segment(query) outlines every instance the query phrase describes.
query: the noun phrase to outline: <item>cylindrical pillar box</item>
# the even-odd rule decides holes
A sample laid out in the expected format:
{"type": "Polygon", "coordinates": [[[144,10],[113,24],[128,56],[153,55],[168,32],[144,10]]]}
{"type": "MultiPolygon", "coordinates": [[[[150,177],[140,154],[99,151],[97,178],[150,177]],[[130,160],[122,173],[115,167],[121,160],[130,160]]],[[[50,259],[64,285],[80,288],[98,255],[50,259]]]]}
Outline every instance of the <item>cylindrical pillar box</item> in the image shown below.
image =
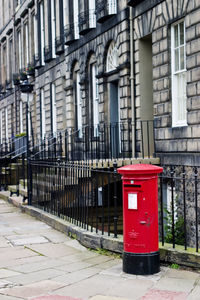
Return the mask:
{"type": "Polygon", "coordinates": [[[159,254],[158,227],[158,173],[162,172],[164,168],[146,164],[138,164],[134,165],[129,165],[118,169],[118,173],[122,174],[123,194],[123,230],[124,242],[123,265],[123,271],[130,274],[145,275],[157,273],[160,269],[159,254]]]}

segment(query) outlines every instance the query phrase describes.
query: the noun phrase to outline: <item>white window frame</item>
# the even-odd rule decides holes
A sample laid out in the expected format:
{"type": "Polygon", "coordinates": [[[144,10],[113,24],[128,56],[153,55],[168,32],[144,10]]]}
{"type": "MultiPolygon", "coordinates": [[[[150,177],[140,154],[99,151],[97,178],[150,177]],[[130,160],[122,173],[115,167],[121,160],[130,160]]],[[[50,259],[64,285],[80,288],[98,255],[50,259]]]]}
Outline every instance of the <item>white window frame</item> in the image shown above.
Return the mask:
{"type": "Polygon", "coordinates": [[[66,17],[68,12],[67,1],[68,0],[63,0],[63,28],[64,26],[64,29],[67,24],[67,17],[66,17]]]}
{"type": "Polygon", "coordinates": [[[40,25],[41,41],[40,51],[41,55],[41,64],[43,65],[45,64],[44,57],[45,40],[45,35],[44,20],[44,4],[43,0],[40,4],[40,25]]]}
{"type": "Polygon", "coordinates": [[[56,22],[55,7],[55,0],[51,0],[51,25],[52,41],[52,58],[56,58],[56,22]]]}
{"type": "Polygon", "coordinates": [[[73,0],[73,13],[74,29],[74,39],[79,39],[79,5],[78,0],[73,0]]]}
{"type": "Polygon", "coordinates": [[[81,138],[82,138],[82,103],[80,89],[80,74],[78,70],[76,73],[76,93],[77,109],[77,123],[78,137],[81,138]]]}
{"type": "Polygon", "coordinates": [[[28,24],[27,22],[24,26],[26,27],[24,28],[25,30],[26,47],[25,52],[26,50],[26,61],[25,63],[27,67],[29,63],[29,31],[28,24]]]}
{"type": "Polygon", "coordinates": [[[20,100],[19,115],[20,129],[20,133],[23,133],[24,128],[23,127],[23,104],[22,100],[20,100]]]}
{"type": "Polygon", "coordinates": [[[95,12],[96,4],[94,0],[89,0],[89,27],[91,28],[95,28],[96,26],[96,14],[95,12]]]}
{"type": "Polygon", "coordinates": [[[113,71],[113,70],[117,69],[117,68],[119,65],[119,56],[117,47],[114,41],[112,41],[109,46],[107,54],[106,63],[106,71],[109,72],[113,71]]]}
{"type": "Polygon", "coordinates": [[[92,65],[92,70],[91,68],[92,74],[92,94],[93,100],[92,98],[93,104],[93,119],[94,133],[94,137],[98,137],[99,135],[98,124],[99,126],[99,98],[98,83],[98,79],[96,78],[97,72],[97,64],[95,63],[93,64],[92,65]]]}
{"type": "Polygon", "coordinates": [[[185,28],[185,24],[184,20],[181,20],[171,26],[171,60],[172,82],[172,127],[180,127],[187,126],[187,105],[186,84],[187,86],[186,78],[187,74],[186,65],[186,47],[185,28]],[[184,44],[180,44],[180,24],[183,23],[184,27],[184,44]],[[180,49],[184,47],[184,66],[182,69],[180,66],[180,49]],[[177,71],[175,68],[176,61],[175,58],[175,52],[177,49],[179,56],[179,66],[177,71]],[[179,42],[177,47],[175,47],[175,27],[177,27],[178,25],[178,38],[179,42]],[[180,93],[178,91],[178,85],[183,85],[179,88],[183,93],[180,97],[180,93]]]}
{"type": "Polygon", "coordinates": [[[46,114],[45,103],[44,92],[44,88],[42,88],[40,89],[41,105],[41,132],[42,130],[41,135],[43,139],[46,133],[46,122],[45,124],[46,118],[46,114]]]}
{"type": "Polygon", "coordinates": [[[8,139],[8,109],[6,106],[5,111],[5,138],[7,142],[8,139]]]}
{"type": "Polygon", "coordinates": [[[37,23],[38,25],[37,21],[38,23],[37,18],[37,17],[38,16],[34,15],[34,52],[35,56],[38,55],[38,42],[37,29],[38,31],[37,26],[38,26],[37,23]]]}
{"type": "Polygon", "coordinates": [[[117,0],[108,0],[108,13],[109,15],[116,14],[117,14],[117,0]]]}
{"type": "Polygon", "coordinates": [[[2,143],[3,139],[3,125],[2,114],[2,110],[0,110],[0,143],[2,143]]]}
{"type": "Polygon", "coordinates": [[[18,33],[18,51],[19,65],[19,70],[22,69],[22,50],[21,35],[21,30],[19,30],[18,33]]]}
{"type": "Polygon", "coordinates": [[[52,103],[52,127],[53,133],[56,133],[57,129],[57,114],[56,99],[56,88],[55,83],[52,83],[51,86],[52,103]]]}

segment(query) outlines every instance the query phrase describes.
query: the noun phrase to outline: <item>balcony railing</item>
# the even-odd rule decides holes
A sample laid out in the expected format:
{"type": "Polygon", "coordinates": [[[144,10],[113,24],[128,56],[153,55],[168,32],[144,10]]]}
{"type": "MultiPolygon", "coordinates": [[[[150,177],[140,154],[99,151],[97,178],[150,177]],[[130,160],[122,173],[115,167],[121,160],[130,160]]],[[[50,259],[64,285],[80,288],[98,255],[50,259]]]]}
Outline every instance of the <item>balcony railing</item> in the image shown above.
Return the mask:
{"type": "Polygon", "coordinates": [[[95,28],[96,24],[96,19],[95,10],[89,9],[91,10],[85,11],[79,14],[79,33],[82,35],[86,34],[89,31],[93,28],[95,28]]]}
{"type": "Polygon", "coordinates": [[[45,62],[49,62],[52,58],[52,46],[50,45],[46,46],[45,45],[44,52],[44,60],[45,62]]]}
{"type": "Polygon", "coordinates": [[[95,126],[85,126],[78,130],[73,128],[65,131],[54,134],[46,135],[42,141],[37,141],[38,149],[34,149],[33,158],[53,160],[59,158],[63,158],[67,161],[94,160],[102,160],[123,159],[132,158],[132,133],[136,131],[136,141],[135,158],[139,157],[142,158],[152,158],[154,155],[154,130],[153,121],[139,121],[134,125],[130,120],[125,122],[106,124],[99,124],[95,126]]]}
{"type": "Polygon", "coordinates": [[[64,36],[62,35],[63,36],[56,37],[55,43],[56,47],[56,54],[59,55],[63,53],[64,51],[64,39],[63,41],[64,36]]]}
{"type": "Polygon", "coordinates": [[[117,13],[117,1],[115,0],[97,0],[96,3],[96,14],[97,22],[101,23],[105,21],[107,19],[113,15],[117,13]]]}
{"type": "Polygon", "coordinates": [[[79,32],[78,23],[72,23],[67,25],[66,25],[64,29],[64,41],[66,45],[69,45],[79,38],[79,32]]]}

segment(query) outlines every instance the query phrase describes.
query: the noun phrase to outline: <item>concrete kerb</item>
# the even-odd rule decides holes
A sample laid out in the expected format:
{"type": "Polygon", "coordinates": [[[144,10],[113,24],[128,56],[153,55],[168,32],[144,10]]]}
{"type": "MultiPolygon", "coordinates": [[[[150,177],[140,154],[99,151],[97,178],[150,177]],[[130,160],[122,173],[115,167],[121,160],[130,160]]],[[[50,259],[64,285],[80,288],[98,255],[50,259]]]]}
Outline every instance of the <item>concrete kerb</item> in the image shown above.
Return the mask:
{"type": "MultiPolygon", "coordinates": [[[[30,206],[21,204],[12,197],[2,197],[0,192],[0,197],[17,207],[23,212],[44,222],[53,228],[80,242],[84,246],[88,248],[95,249],[101,248],[107,250],[121,254],[123,253],[123,236],[119,236],[118,238],[111,237],[104,235],[99,234],[95,232],[91,232],[79,227],[64,220],[56,216],[52,215],[37,208],[30,206]]],[[[169,263],[172,264],[176,263],[176,264],[189,267],[200,268],[200,253],[190,252],[186,251],[180,247],[173,250],[169,245],[165,247],[160,246],[160,258],[161,262],[169,263]]]]}

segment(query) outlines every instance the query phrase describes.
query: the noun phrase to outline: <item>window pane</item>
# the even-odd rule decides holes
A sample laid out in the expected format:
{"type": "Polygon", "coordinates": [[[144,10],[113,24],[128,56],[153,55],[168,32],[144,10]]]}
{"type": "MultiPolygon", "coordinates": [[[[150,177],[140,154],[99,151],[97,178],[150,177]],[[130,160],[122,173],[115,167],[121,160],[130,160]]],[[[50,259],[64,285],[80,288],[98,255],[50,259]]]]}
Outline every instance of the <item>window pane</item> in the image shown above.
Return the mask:
{"type": "Polygon", "coordinates": [[[175,52],[175,71],[178,71],[179,69],[179,49],[176,49],[175,52]]]}
{"type": "Polygon", "coordinates": [[[183,45],[184,43],[184,23],[180,23],[180,45],[183,45]]]}
{"type": "Polygon", "coordinates": [[[178,26],[177,24],[174,28],[174,37],[175,41],[174,39],[175,47],[177,47],[179,46],[178,32],[178,26]]]}
{"type": "Polygon", "coordinates": [[[183,46],[181,47],[180,48],[180,68],[181,70],[185,68],[185,58],[184,51],[185,47],[183,46]]]}

